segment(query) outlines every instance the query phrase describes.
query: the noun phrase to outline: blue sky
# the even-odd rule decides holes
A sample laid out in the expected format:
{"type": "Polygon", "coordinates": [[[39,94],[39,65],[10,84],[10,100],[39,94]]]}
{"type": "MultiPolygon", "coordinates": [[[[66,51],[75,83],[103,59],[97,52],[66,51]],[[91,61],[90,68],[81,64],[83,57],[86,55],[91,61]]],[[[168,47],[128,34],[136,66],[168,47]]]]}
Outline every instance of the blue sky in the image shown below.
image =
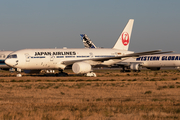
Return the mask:
{"type": "Polygon", "coordinates": [[[80,38],[80,34],[85,33],[94,42],[96,46],[108,48],[112,48],[129,19],[133,19],[135,20],[130,43],[129,50],[137,52],[160,49],[164,51],[173,50],[180,54],[180,13],[180,0],[151,0],[147,1],[143,0],[78,0],[31,0],[27,1],[23,0],[0,0],[0,50],[16,50],[28,48],[53,48],[55,47],[60,48],[64,47],[73,48],[84,48],[83,44],[80,38]]]}

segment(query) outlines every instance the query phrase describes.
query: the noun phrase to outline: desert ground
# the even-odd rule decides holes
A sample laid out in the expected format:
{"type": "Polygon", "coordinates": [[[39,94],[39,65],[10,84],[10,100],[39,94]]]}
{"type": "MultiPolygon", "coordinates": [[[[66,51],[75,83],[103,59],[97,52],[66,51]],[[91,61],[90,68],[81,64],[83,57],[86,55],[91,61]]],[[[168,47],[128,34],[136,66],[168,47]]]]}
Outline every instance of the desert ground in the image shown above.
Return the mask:
{"type": "Polygon", "coordinates": [[[74,75],[71,70],[66,71],[71,76],[65,77],[60,77],[49,75],[44,76],[42,75],[29,75],[23,74],[23,77],[16,77],[16,73],[12,73],[4,71],[0,71],[0,120],[153,120],[176,120],[180,119],[180,71],[176,70],[162,70],[158,71],[144,70],[140,72],[132,72],[122,73],[117,69],[107,69],[105,70],[94,70],[98,77],[85,77],[81,75],[74,75]]]}

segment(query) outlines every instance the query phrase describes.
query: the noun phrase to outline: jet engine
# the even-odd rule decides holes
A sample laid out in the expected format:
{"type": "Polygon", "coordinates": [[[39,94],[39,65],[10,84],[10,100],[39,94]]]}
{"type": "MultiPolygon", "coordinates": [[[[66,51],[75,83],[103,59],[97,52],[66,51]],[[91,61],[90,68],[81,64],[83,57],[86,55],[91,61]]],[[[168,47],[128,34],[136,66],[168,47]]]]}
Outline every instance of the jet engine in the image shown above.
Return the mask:
{"type": "Polygon", "coordinates": [[[131,70],[139,70],[140,69],[140,65],[138,64],[131,64],[130,67],[131,70]]]}
{"type": "Polygon", "coordinates": [[[91,71],[91,65],[87,63],[83,62],[77,62],[73,64],[72,67],[73,72],[77,74],[82,74],[87,73],[91,71]]]}

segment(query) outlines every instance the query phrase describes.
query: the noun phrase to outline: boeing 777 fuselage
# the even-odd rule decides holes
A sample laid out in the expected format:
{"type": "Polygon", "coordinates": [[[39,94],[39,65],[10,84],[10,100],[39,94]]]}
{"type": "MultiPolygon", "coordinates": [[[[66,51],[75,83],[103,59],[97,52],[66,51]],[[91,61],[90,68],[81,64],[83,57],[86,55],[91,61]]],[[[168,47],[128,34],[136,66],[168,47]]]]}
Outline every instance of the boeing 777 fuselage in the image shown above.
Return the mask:
{"type": "MultiPolygon", "coordinates": [[[[16,67],[22,69],[65,69],[68,65],[72,65],[72,64],[77,62],[80,63],[82,63],[80,62],[90,64],[93,66],[100,64],[105,65],[110,65],[117,62],[121,61],[121,57],[117,58],[115,57],[119,56],[126,55],[134,52],[130,51],[125,51],[114,49],[92,49],[82,48],[80,49],[25,49],[17,51],[9,55],[7,59],[6,58],[6,63],[11,66],[16,67]],[[116,58],[117,59],[108,60],[112,58],[116,58]]],[[[82,66],[85,67],[87,66],[82,66]]]]}

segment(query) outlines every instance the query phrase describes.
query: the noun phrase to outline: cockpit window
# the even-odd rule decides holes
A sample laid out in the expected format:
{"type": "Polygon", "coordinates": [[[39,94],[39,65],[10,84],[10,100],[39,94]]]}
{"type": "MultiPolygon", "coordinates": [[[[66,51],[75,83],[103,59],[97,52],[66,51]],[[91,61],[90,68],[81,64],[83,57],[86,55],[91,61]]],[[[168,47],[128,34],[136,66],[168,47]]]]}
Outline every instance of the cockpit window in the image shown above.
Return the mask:
{"type": "Polygon", "coordinates": [[[8,58],[17,58],[17,55],[15,54],[11,54],[13,55],[8,55],[7,59],[8,58]]]}

